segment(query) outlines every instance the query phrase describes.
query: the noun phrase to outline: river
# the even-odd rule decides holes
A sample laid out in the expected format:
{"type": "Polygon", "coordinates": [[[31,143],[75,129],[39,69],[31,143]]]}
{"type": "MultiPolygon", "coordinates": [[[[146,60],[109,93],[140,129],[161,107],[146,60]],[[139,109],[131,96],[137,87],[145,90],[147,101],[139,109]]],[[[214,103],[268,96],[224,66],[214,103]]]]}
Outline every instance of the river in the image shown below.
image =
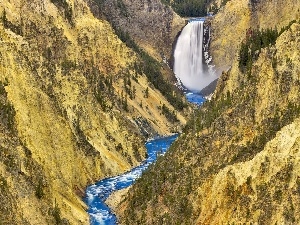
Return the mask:
{"type": "MultiPolygon", "coordinates": [[[[86,196],[84,200],[88,206],[88,212],[90,216],[90,225],[113,225],[117,224],[117,220],[116,216],[112,213],[111,209],[105,204],[106,199],[115,191],[123,189],[128,187],[133,184],[136,179],[141,176],[143,171],[147,169],[149,165],[156,161],[158,155],[164,155],[170,146],[176,139],[178,136],[178,134],[174,134],[169,136],[164,136],[154,139],[147,141],[145,144],[147,151],[148,156],[146,160],[141,163],[140,165],[125,173],[121,175],[104,179],[92,185],[87,187],[86,192],[86,196]]],[[[190,92],[187,92],[186,95],[187,100],[197,105],[201,105],[205,100],[201,95],[190,92]]]]}
{"type": "Polygon", "coordinates": [[[113,225],[117,224],[116,216],[112,213],[110,209],[105,203],[105,201],[112,192],[123,189],[132,185],[135,180],[140,177],[143,171],[151,164],[155,161],[158,155],[163,155],[168,149],[171,144],[175,141],[179,134],[175,134],[170,136],[157,138],[149,141],[145,143],[147,150],[148,158],[144,161],[138,166],[134,168],[130,171],[118,176],[113,177],[104,179],[88,187],[87,186],[85,201],[89,207],[88,212],[90,216],[90,225],[113,225]]]}

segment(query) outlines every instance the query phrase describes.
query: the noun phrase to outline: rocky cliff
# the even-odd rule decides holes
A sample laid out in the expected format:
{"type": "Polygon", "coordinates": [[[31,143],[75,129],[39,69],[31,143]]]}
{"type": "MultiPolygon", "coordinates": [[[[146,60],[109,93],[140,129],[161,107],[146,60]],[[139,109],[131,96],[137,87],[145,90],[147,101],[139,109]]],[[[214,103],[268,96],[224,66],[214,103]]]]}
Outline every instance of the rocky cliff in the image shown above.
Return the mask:
{"type": "MultiPolygon", "coordinates": [[[[185,121],[184,117],[178,112],[175,120],[169,121],[158,106],[164,105],[175,114],[174,108],[159,91],[150,84],[140,60],[134,51],[126,46],[117,36],[108,22],[94,17],[84,0],[58,0],[30,1],[14,0],[0,2],[0,131],[0,224],[88,224],[88,218],[82,198],[85,186],[103,177],[117,174],[129,169],[143,159],[145,155],[143,135],[169,133],[180,127],[185,121]]],[[[158,64],[154,68],[167,69],[158,64]]]]}
{"type": "Polygon", "coordinates": [[[174,41],[176,36],[185,25],[185,21],[176,14],[170,7],[165,5],[159,0],[154,0],[150,1],[146,0],[139,1],[135,0],[96,0],[97,5],[93,4],[93,12],[99,17],[106,18],[114,26],[129,34],[137,43],[154,57],[161,61],[166,58],[167,59],[171,57],[172,51],[172,44],[174,41]]]}
{"type": "MultiPolygon", "coordinates": [[[[225,53],[219,57],[220,64],[222,59],[232,67],[220,77],[213,99],[197,110],[180,137],[174,144],[164,158],[158,160],[156,164],[139,179],[123,202],[117,209],[122,224],[236,224],[240,223],[253,224],[296,224],[300,223],[299,210],[299,127],[300,108],[299,104],[300,60],[299,56],[300,28],[300,23],[295,21],[281,31],[274,44],[270,44],[255,52],[250,64],[245,70],[241,69],[237,50],[242,40],[246,38],[246,30],[250,25],[254,14],[257,19],[261,9],[270,12],[274,6],[280,6],[283,12],[289,12],[290,5],[284,1],[277,1],[273,5],[268,1],[232,1],[228,1],[222,12],[213,19],[213,27],[223,27],[224,33],[214,37],[214,45],[227,46],[224,50],[220,47],[218,51],[225,53]],[[231,23],[227,20],[221,22],[221,14],[225,18],[232,18],[238,24],[231,23]],[[252,3],[256,5],[257,13],[253,12],[252,3]],[[236,32],[228,33],[224,32],[234,28],[236,32]],[[233,49],[226,53],[230,44],[233,49]],[[225,57],[227,53],[233,57],[225,57]]],[[[266,27],[274,24],[261,18],[261,27],[266,27]]],[[[289,20],[300,20],[293,11],[289,20]]],[[[294,2],[294,8],[299,8],[299,2],[294,2]]],[[[286,25],[289,19],[277,24],[286,25]]],[[[267,16],[267,20],[275,17],[267,16]]],[[[248,35],[250,39],[254,36],[248,35]]]]}
{"type": "MultiPolygon", "coordinates": [[[[270,1],[260,0],[243,0],[239,1],[231,0],[226,2],[226,4],[220,8],[219,12],[215,15],[212,21],[212,40],[210,48],[210,51],[213,57],[213,60],[217,67],[220,73],[224,70],[228,69],[232,63],[240,46],[241,42],[245,37],[247,30],[259,28],[259,29],[274,28],[280,29],[284,26],[288,25],[290,21],[300,18],[300,8],[298,0],[279,1],[275,0],[270,1]]],[[[220,1],[217,5],[221,5],[220,1]]]]}

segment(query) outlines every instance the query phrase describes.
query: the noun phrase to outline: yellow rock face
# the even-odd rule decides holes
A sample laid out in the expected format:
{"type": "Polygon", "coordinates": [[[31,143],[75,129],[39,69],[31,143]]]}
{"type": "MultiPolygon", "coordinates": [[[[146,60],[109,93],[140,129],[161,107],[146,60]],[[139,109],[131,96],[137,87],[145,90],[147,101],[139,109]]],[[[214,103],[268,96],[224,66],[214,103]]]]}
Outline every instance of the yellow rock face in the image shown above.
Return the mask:
{"type": "Polygon", "coordinates": [[[9,130],[1,124],[1,146],[0,179],[0,186],[3,190],[0,201],[4,206],[1,210],[0,221],[7,224],[53,224],[61,219],[73,224],[89,224],[85,205],[81,199],[85,186],[99,179],[126,171],[143,159],[145,154],[144,141],[134,120],[139,117],[147,120],[157,134],[170,133],[185,122],[184,116],[177,114],[180,122],[174,125],[161,115],[157,106],[165,104],[172,110],[174,109],[157,90],[149,87],[149,98],[143,98],[148,82],[144,74],[140,74],[136,81],[131,81],[136,90],[136,97],[128,100],[128,113],[123,111],[118,101],[125,90],[123,86],[124,73],[135,74],[132,64],[138,61],[135,53],[124,45],[114,33],[108,22],[95,19],[84,1],[41,1],[35,0],[27,2],[15,0],[0,2],[0,11],[2,18],[0,25],[0,81],[5,87],[4,99],[13,106],[15,112],[13,129],[9,130]],[[100,81],[111,76],[115,99],[105,99],[111,108],[104,110],[95,96],[100,81]],[[7,212],[10,205],[11,215],[7,212]],[[143,107],[139,106],[142,101],[143,107]]]}
{"type": "Polygon", "coordinates": [[[213,57],[213,60],[217,67],[216,67],[220,73],[229,69],[235,58],[241,42],[245,37],[247,29],[256,29],[276,28],[279,30],[293,20],[298,20],[300,17],[300,10],[299,1],[295,0],[290,0],[286,1],[280,0],[262,1],[258,1],[258,3],[251,3],[251,1],[245,0],[229,0],[225,6],[221,8],[212,21],[212,41],[210,50],[213,57]]]}
{"type": "Polygon", "coordinates": [[[266,145],[264,149],[251,160],[243,163],[238,163],[227,167],[216,174],[210,182],[200,188],[201,196],[201,213],[196,224],[206,224],[209,220],[209,224],[238,223],[240,222],[245,223],[257,223],[262,216],[269,210],[273,213],[266,222],[268,224],[283,224],[289,221],[299,221],[298,210],[299,198],[296,193],[291,194],[299,188],[299,157],[299,143],[300,145],[299,118],[291,124],[285,127],[277,134],[275,138],[266,145]],[[269,202],[262,198],[270,195],[269,202]],[[256,206],[260,201],[262,205],[256,206]],[[248,209],[248,216],[246,214],[248,209]],[[290,218],[287,218],[288,214],[290,218]]]}
{"type": "MultiPolygon", "coordinates": [[[[197,191],[198,198],[195,202],[195,207],[198,208],[199,216],[195,224],[251,223],[266,224],[297,224],[300,219],[298,215],[299,196],[298,192],[300,183],[299,178],[299,140],[299,118],[293,121],[276,133],[275,137],[266,144],[261,151],[250,160],[226,166],[201,185],[197,191]]],[[[254,99],[255,121],[251,125],[261,124],[261,126],[272,118],[276,117],[276,112],[287,110],[286,114],[295,112],[291,105],[299,107],[299,59],[299,51],[300,27],[299,23],[295,23],[277,39],[275,46],[264,49],[253,66],[252,76],[256,81],[256,86],[253,90],[258,92],[254,99]]],[[[224,92],[238,92],[245,75],[239,72],[235,61],[231,70],[227,75],[224,92]]],[[[250,128],[252,133],[247,133],[244,126],[236,131],[244,137],[243,145],[247,146],[247,143],[260,128],[250,128]]],[[[279,119],[286,117],[285,113],[280,113],[279,119]]],[[[211,162],[207,162],[208,167],[211,162]]],[[[247,124],[247,118],[244,123],[247,124]]],[[[278,120],[275,125],[279,124],[278,120]]]]}
{"type": "Polygon", "coordinates": [[[239,0],[231,0],[225,5],[215,17],[212,21],[212,40],[210,50],[212,54],[214,63],[217,65],[217,69],[221,71],[226,71],[231,64],[235,55],[240,42],[242,41],[246,33],[246,29],[250,27],[251,13],[248,4],[249,1],[245,0],[237,1],[239,0]]]}

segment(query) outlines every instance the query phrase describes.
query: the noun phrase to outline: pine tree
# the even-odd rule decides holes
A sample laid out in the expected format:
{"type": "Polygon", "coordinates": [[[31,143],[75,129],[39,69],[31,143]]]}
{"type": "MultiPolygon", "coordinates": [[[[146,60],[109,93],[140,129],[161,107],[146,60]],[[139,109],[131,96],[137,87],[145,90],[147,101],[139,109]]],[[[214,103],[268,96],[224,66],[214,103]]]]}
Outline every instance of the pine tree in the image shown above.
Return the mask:
{"type": "Polygon", "coordinates": [[[144,97],[147,98],[149,97],[149,88],[147,87],[145,91],[144,97]]]}

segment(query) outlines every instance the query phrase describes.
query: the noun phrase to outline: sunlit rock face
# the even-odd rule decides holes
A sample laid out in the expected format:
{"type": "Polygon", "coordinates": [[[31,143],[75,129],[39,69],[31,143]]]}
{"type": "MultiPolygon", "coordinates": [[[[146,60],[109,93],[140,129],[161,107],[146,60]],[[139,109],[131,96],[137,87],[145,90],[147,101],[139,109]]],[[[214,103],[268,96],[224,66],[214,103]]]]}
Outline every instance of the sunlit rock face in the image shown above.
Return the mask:
{"type": "Polygon", "coordinates": [[[0,127],[0,223],[13,225],[22,224],[88,224],[89,220],[85,205],[79,195],[83,195],[86,185],[106,176],[111,176],[128,170],[144,158],[145,154],[144,140],[138,126],[142,127],[144,135],[170,133],[173,126],[159,110],[157,106],[164,104],[173,111],[174,110],[161,93],[148,85],[147,77],[133,68],[138,62],[137,55],[119,39],[108,22],[94,17],[85,1],[81,0],[56,1],[58,0],[34,0],[28,1],[13,0],[0,2],[0,127]],[[148,99],[143,96],[148,86],[148,99]],[[126,90],[135,96],[125,96],[126,90]],[[129,82],[124,85],[124,78],[129,82]],[[126,101],[127,112],[124,106],[126,101]]]}

